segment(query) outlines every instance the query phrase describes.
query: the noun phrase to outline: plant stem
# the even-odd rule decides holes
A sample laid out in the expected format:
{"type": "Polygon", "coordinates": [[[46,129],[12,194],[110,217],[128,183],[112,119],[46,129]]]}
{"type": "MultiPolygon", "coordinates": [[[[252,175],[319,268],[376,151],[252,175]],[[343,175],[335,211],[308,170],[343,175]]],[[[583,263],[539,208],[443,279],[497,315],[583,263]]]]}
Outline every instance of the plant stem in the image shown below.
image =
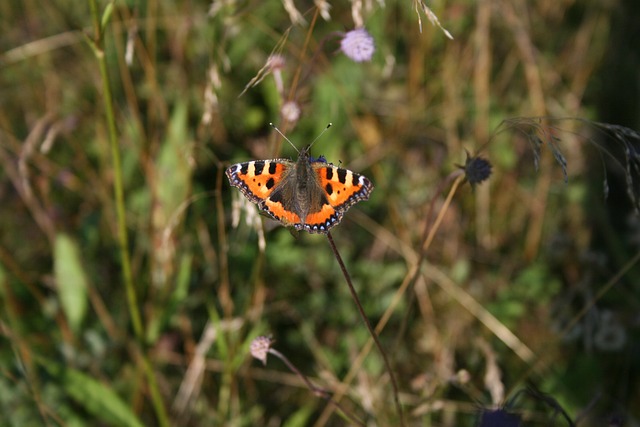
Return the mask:
{"type": "Polygon", "coordinates": [[[110,79],[104,51],[104,34],[98,11],[96,0],[89,0],[91,14],[95,32],[94,39],[89,41],[97,59],[101,75],[105,108],[114,173],[114,192],[116,208],[118,232],[118,239],[123,278],[130,316],[135,337],[139,347],[142,360],[142,369],[146,376],[152,403],[160,426],[169,426],[166,410],[160,394],[154,370],[144,348],[144,337],[140,311],[139,311],[133,279],[128,246],[128,233],[127,233],[121,161],[110,79]]]}
{"type": "Polygon", "coordinates": [[[102,30],[95,0],[90,0],[91,11],[95,30],[95,38],[90,42],[96,56],[101,74],[104,104],[113,166],[114,191],[117,219],[119,252],[129,311],[134,334],[141,343],[143,339],[143,328],[133,281],[128,244],[128,234],[126,226],[124,195],[122,176],[121,159],[120,155],[110,79],[104,49],[104,35],[102,30]]]}
{"type": "Polygon", "coordinates": [[[317,386],[310,381],[284,354],[272,348],[267,351],[277,357],[285,363],[290,370],[296,374],[315,395],[324,399],[338,408],[350,422],[359,426],[365,427],[365,424],[359,420],[352,414],[348,411],[338,402],[334,400],[329,392],[317,386]]]}
{"type": "Polygon", "coordinates": [[[338,262],[347,283],[352,296],[356,304],[358,311],[378,349],[383,359],[384,363],[392,384],[394,401],[400,420],[400,426],[405,426],[402,408],[399,401],[399,391],[396,379],[387,356],[368,318],[365,313],[351,280],[350,276],[340,255],[330,232],[327,233],[327,238],[334,254],[338,262]]]}

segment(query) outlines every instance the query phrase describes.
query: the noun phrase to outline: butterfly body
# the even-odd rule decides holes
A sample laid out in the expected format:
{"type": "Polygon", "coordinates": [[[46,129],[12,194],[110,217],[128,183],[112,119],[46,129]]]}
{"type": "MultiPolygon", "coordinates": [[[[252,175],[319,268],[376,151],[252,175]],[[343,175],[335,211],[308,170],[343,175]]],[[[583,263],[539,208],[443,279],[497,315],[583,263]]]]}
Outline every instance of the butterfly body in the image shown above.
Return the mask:
{"type": "Polygon", "coordinates": [[[366,177],[326,162],[322,156],[318,159],[310,158],[308,147],[301,151],[298,160],[294,162],[286,159],[259,160],[235,164],[227,169],[226,174],[232,186],[239,188],[243,195],[276,220],[287,226],[292,226],[298,230],[305,230],[309,232],[326,234],[330,228],[338,224],[349,207],[361,200],[367,200],[374,187],[366,177]]]}

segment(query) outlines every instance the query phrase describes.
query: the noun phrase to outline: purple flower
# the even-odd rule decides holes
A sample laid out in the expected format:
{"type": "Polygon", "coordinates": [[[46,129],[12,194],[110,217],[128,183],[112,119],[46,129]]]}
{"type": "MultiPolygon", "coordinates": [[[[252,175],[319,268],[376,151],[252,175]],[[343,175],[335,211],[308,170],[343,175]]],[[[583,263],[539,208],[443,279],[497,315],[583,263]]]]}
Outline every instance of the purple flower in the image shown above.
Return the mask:
{"type": "Polygon", "coordinates": [[[375,50],[375,43],[373,37],[363,28],[357,28],[346,33],[342,39],[340,48],[343,53],[353,61],[358,62],[370,61],[375,50]]]}

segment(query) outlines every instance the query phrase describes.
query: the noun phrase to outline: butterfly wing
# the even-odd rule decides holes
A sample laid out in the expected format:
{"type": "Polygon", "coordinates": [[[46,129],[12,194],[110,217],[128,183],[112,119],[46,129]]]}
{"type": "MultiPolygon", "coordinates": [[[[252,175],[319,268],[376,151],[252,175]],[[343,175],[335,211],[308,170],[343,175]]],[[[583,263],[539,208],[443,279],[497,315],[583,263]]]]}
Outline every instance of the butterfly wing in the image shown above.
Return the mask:
{"type": "Polygon", "coordinates": [[[319,177],[320,183],[324,190],[329,204],[337,210],[344,211],[357,202],[368,199],[373,189],[373,186],[370,180],[364,176],[342,168],[330,164],[318,162],[313,165],[314,169],[319,177]]]}
{"type": "Polygon", "coordinates": [[[294,225],[300,222],[299,216],[286,208],[282,193],[283,183],[290,174],[294,163],[286,159],[275,159],[271,160],[262,160],[240,163],[233,165],[226,170],[226,174],[232,186],[239,188],[243,195],[252,202],[257,204],[260,209],[266,212],[275,219],[287,225],[294,225]]]}
{"type": "Polygon", "coordinates": [[[291,168],[292,162],[285,159],[275,159],[271,160],[263,160],[240,163],[231,166],[226,170],[226,174],[232,186],[238,187],[245,197],[246,197],[252,202],[258,204],[266,200],[286,175],[287,170],[291,168]]]}
{"type": "Polygon", "coordinates": [[[287,226],[292,226],[299,230],[305,230],[309,232],[326,234],[331,228],[340,222],[345,211],[356,202],[368,199],[373,188],[372,182],[364,176],[333,165],[322,160],[309,161],[307,151],[303,151],[297,163],[298,167],[306,170],[302,177],[296,171],[296,163],[286,159],[260,160],[235,164],[227,169],[226,174],[232,186],[239,188],[243,195],[276,220],[287,226]],[[299,180],[305,181],[304,185],[300,185],[299,180]],[[306,216],[303,220],[299,216],[306,216]]]}
{"type": "Polygon", "coordinates": [[[359,201],[368,199],[373,189],[371,181],[364,176],[328,163],[319,161],[312,163],[312,167],[316,174],[323,193],[323,198],[318,209],[308,214],[302,228],[313,233],[327,233],[329,229],[339,223],[348,208],[359,201]]]}

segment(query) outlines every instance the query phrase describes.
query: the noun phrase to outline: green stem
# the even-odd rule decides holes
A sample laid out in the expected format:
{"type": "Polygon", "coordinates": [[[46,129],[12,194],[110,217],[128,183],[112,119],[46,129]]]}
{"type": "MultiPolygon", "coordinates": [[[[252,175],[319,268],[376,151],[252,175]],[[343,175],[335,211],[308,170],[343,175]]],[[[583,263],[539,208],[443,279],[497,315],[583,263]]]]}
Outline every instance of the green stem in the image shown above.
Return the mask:
{"type": "Polygon", "coordinates": [[[141,349],[142,369],[146,376],[151,399],[159,425],[164,427],[169,426],[169,422],[165,407],[161,397],[153,367],[144,349],[144,332],[135,289],[130,261],[126,220],[121,161],[110,80],[104,49],[104,35],[96,0],[89,0],[94,31],[94,39],[90,41],[98,62],[101,75],[105,108],[114,173],[114,192],[116,208],[118,232],[118,239],[123,278],[132,325],[136,340],[141,349]]]}
{"type": "Polygon", "coordinates": [[[118,231],[118,238],[123,278],[125,286],[130,315],[135,336],[141,343],[143,339],[143,330],[140,312],[137,303],[137,298],[133,281],[128,244],[128,234],[126,224],[126,219],[122,176],[121,161],[113,105],[110,81],[104,51],[99,47],[98,61],[102,78],[105,105],[114,173],[114,191],[116,207],[118,231]]]}
{"type": "Polygon", "coordinates": [[[340,255],[330,232],[327,232],[327,238],[329,243],[347,283],[353,299],[356,304],[358,311],[382,357],[386,369],[390,377],[396,411],[399,417],[399,425],[403,427],[405,426],[403,413],[399,398],[399,387],[386,353],[380,342],[378,337],[369,320],[362,306],[347,269],[340,255]]]}

